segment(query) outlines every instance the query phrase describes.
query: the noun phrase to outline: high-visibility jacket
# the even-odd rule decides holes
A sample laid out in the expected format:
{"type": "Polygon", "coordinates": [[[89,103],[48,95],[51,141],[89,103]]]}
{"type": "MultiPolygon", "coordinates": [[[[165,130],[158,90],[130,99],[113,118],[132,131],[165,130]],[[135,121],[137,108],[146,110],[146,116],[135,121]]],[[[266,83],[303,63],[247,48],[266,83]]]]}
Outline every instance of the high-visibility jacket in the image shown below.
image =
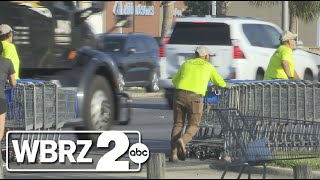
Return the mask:
{"type": "Polygon", "coordinates": [[[183,63],[177,73],[173,76],[172,81],[175,86],[176,89],[179,89],[186,90],[194,92],[203,96],[205,96],[208,86],[209,81],[213,82],[216,85],[222,87],[226,87],[226,84],[224,80],[217,72],[214,66],[208,62],[200,58],[196,58],[194,59],[190,59],[183,63]]]}
{"type": "Polygon", "coordinates": [[[285,61],[287,61],[289,65],[290,72],[292,77],[294,77],[294,66],[293,53],[292,49],[288,47],[285,45],[281,45],[275,52],[272,56],[270,60],[269,64],[264,75],[264,80],[281,79],[288,79],[288,77],[284,70],[282,66],[282,62],[285,61]]]}
{"type": "Polygon", "coordinates": [[[18,56],[16,48],[14,44],[6,41],[4,40],[5,41],[1,41],[1,42],[3,46],[3,54],[2,52],[1,56],[8,59],[12,61],[14,67],[15,73],[15,77],[16,79],[20,79],[19,76],[20,63],[19,56],[18,56]]]}

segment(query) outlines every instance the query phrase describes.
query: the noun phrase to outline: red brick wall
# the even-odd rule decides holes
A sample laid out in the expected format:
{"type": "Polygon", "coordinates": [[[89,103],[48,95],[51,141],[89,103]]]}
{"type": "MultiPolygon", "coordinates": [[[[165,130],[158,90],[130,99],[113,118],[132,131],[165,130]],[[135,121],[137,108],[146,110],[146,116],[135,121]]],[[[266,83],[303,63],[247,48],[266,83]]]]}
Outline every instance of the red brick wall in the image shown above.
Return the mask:
{"type": "MultiPolygon", "coordinates": [[[[150,16],[135,16],[135,32],[142,32],[150,34],[152,36],[156,36],[154,37],[160,36],[161,32],[161,27],[162,21],[161,17],[162,11],[161,13],[162,8],[160,6],[160,1],[153,1],[152,7],[153,5],[154,7],[154,15],[150,16]]],[[[114,25],[115,21],[115,16],[113,13],[113,9],[115,2],[116,1],[107,1],[106,6],[107,6],[106,11],[106,24],[106,31],[108,31],[114,25]]],[[[176,1],[175,4],[175,8],[177,8],[181,10],[186,8],[183,2],[184,1],[176,1]]],[[[133,25],[130,26],[132,27],[126,28],[122,28],[122,32],[125,33],[133,32],[133,25]]],[[[123,6],[128,2],[132,3],[134,1],[122,1],[123,6]]],[[[115,33],[120,33],[119,28],[112,32],[115,33]]],[[[140,4],[140,0],[135,2],[136,5],[140,4]]]]}

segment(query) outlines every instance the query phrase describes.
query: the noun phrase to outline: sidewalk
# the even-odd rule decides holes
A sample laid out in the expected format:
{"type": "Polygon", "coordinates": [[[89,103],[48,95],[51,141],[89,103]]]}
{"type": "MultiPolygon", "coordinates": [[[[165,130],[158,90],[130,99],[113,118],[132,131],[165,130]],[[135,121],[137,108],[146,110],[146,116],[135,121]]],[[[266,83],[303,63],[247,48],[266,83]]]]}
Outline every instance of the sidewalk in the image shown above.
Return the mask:
{"type": "MultiPolygon", "coordinates": [[[[181,161],[177,163],[173,163],[166,161],[166,167],[165,178],[168,179],[206,179],[220,179],[223,172],[224,167],[225,163],[218,160],[213,161],[205,160],[207,161],[202,161],[195,159],[187,159],[185,162],[181,161]],[[212,164],[210,169],[210,164],[212,164]]],[[[5,178],[10,179],[14,178],[21,179],[38,179],[42,178],[47,179],[58,179],[62,178],[75,179],[86,179],[101,178],[132,179],[147,179],[147,168],[146,164],[144,164],[141,171],[137,173],[97,173],[93,172],[81,173],[74,172],[76,173],[62,172],[56,173],[52,172],[40,173],[18,173],[10,172],[10,173],[5,170],[5,178]]],[[[266,179],[293,179],[292,170],[284,168],[280,168],[268,167],[266,179]]],[[[261,168],[253,168],[252,174],[251,178],[256,179],[262,179],[262,173],[261,168]]],[[[228,171],[225,177],[227,179],[235,179],[238,175],[238,171],[228,171]]],[[[314,178],[320,178],[320,172],[314,172],[314,178]]],[[[246,173],[244,173],[241,178],[246,180],[248,177],[246,173]]]]}

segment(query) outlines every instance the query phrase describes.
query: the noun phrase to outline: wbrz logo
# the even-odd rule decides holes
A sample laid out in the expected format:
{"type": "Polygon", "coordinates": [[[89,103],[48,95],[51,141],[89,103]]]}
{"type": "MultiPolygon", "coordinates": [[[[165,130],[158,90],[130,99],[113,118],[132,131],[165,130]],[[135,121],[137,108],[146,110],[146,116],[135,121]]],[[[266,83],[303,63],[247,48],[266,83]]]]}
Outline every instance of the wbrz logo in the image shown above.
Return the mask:
{"type": "Polygon", "coordinates": [[[139,131],[101,131],[103,132],[95,131],[59,131],[61,132],[53,131],[11,131],[7,133],[6,153],[7,169],[9,171],[87,171],[121,171],[125,172],[132,171],[139,171],[141,168],[141,164],[147,161],[149,157],[149,150],[147,146],[141,143],[141,136],[139,131]],[[92,155],[93,144],[92,140],[77,140],[75,141],[63,139],[57,140],[26,139],[18,140],[11,137],[9,142],[9,135],[27,134],[31,134],[34,133],[41,134],[64,133],[68,134],[91,133],[98,133],[100,134],[97,141],[96,147],[110,150],[108,151],[103,151],[104,153],[97,157],[97,155],[92,155]],[[20,169],[9,166],[12,162],[20,163],[24,163],[27,161],[29,163],[33,163],[52,164],[57,164],[59,168],[34,169],[20,167],[20,169]],[[71,169],[70,168],[64,169],[60,168],[64,165],[70,167],[70,164],[90,164],[89,168],[81,169],[83,168],[71,169]],[[134,134],[138,135],[138,142],[130,146],[130,142],[127,134],[134,134]],[[129,160],[120,160],[118,159],[127,153],[129,160]],[[138,168],[132,169],[130,161],[138,165],[138,168]],[[13,152],[15,157],[15,161],[10,160],[13,152]],[[110,143],[114,141],[114,147],[109,147],[110,143]],[[81,151],[78,147],[82,147],[81,151]],[[9,152],[12,152],[10,157],[9,152]],[[9,145],[11,142],[12,146],[9,145]]]}

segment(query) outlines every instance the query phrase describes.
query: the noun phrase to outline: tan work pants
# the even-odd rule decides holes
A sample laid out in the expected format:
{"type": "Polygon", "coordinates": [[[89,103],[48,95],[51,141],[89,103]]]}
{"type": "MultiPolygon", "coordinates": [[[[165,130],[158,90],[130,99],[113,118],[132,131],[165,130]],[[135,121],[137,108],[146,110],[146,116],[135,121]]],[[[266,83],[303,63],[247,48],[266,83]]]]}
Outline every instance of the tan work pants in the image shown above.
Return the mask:
{"type": "Polygon", "coordinates": [[[172,153],[174,154],[176,153],[176,149],[175,145],[176,141],[181,137],[185,145],[191,141],[197,132],[198,131],[201,118],[202,110],[203,112],[203,101],[201,96],[192,92],[183,90],[175,90],[173,102],[174,118],[174,123],[171,136],[171,141],[172,153]],[[182,136],[182,132],[184,124],[186,117],[187,119],[187,127],[185,132],[182,136]]]}

